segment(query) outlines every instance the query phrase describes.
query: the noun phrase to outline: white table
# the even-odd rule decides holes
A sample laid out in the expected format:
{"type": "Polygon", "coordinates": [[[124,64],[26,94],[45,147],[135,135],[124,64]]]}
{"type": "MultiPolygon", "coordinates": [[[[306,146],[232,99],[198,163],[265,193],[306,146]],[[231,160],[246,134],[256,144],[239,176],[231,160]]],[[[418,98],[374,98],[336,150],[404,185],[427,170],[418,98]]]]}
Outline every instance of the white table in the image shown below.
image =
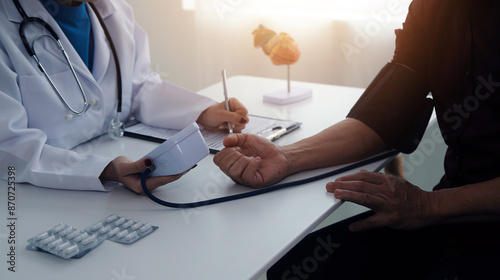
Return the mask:
{"type": "MultiPolygon", "coordinates": [[[[7,182],[0,181],[0,212],[4,222],[0,230],[0,251],[2,255],[0,266],[0,279],[179,279],[257,279],[280,257],[298,242],[342,203],[325,190],[325,184],[335,178],[329,178],[313,183],[232,202],[184,210],[166,208],[158,205],[143,196],[136,195],[121,187],[109,193],[97,192],[53,190],[18,183],[15,193],[15,229],[12,233],[6,225],[10,222],[7,207],[8,197],[7,182]],[[51,255],[25,249],[27,239],[62,222],[82,230],[112,213],[152,223],[159,226],[158,230],[133,245],[124,245],[107,241],[81,259],[64,260],[51,255]],[[9,241],[15,238],[15,272],[9,271],[8,257],[9,241]]],[[[286,144],[314,134],[343,118],[362,92],[362,89],[298,82],[292,84],[313,88],[313,97],[298,103],[282,106],[262,103],[262,94],[286,86],[286,81],[244,76],[228,78],[229,95],[239,98],[253,114],[299,121],[303,123],[301,128],[275,142],[279,144],[286,144]]],[[[211,154],[199,163],[197,167],[177,181],[154,191],[157,196],[171,201],[184,202],[238,193],[249,189],[235,184],[214,165],[211,154]]],[[[133,159],[138,159],[159,144],[126,137],[117,141],[102,137],[84,145],[82,151],[111,156],[125,155],[133,159]]],[[[222,101],[222,87],[220,83],[199,92],[222,101]]],[[[324,169],[296,174],[285,180],[292,180],[320,173],[331,169],[324,169]]],[[[377,170],[384,164],[384,160],[362,167],[368,170],[377,170]]]]}

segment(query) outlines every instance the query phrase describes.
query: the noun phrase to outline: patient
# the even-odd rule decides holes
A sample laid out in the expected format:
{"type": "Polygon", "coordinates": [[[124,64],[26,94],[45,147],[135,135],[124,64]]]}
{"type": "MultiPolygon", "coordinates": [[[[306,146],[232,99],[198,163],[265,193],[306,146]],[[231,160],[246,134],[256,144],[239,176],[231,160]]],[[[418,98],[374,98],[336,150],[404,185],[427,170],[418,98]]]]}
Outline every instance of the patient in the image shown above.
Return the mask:
{"type": "Polygon", "coordinates": [[[275,183],[289,175],[303,170],[342,164],[363,159],[388,148],[394,148],[409,154],[415,149],[427,124],[433,106],[448,149],[444,160],[445,174],[430,193],[399,177],[385,174],[362,171],[336,179],[325,186],[336,198],[366,206],[370,211],[312,233],[287,254],[268,271],[267,279],[487,279],[500,278],[497,266],[500,261],[500,156],[500,98],[496,92],[500,83],[500,30],[500,2],[488,0],[414,0],[402,29],[396,30],[396,46],[393,60],[384,67],[349,113],[348,118],[311,137],[290,145],[281,147],[256,136],[244,134],[227,136],[223,144],[227,147],[215,156],[214,162],[237,183],[259,188],[275,183]],[[329,254],[318,256],[316,250],[319,239],[337,246],[329,254]],[[430,91],[432,100],[427,97],[430,91]]]}

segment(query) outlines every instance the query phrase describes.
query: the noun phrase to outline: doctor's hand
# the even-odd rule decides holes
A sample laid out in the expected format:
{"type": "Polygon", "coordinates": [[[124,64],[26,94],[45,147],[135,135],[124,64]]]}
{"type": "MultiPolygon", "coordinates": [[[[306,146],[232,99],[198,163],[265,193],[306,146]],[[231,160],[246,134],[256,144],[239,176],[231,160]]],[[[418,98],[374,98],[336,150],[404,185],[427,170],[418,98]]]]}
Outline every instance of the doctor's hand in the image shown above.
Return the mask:
{"type": "Polygon", "coordinates": [[[260,188],[278,182],[288,174],[288,160],[286,154],[280,147],[276,146],[270,141],[260,136],[249,134],[231,134],[223,141],[225,148],[215,155],[214,162],[220,169],[234,181],[240,184],[256,188],[260,188]]]}
{"type": "Polygon", "coordinates": [[[393,228],[406,230],[415,229],[429,225],[433,223],[430,213],[432,208],[432,194],[417,187],[400,177],[374,172],[361,171],[357,173],[338,178],[336,181],[328,183],[326,186],[327,191],[334,193],[336,198],[365,206],[373,210],[375,214],[363,220],[353,223],[349,227],[351,231],[360,231],[372,228],[387,226],[393,228]]]}
{"type": "Polygon", "coordinates": [[[226,110],[225,106],[225,102],[219,103],[208,108],[200,114],[197,123],[201,125],[205,128],[211,130],[228,130],[227,123],[229,122],[232,126],[234,132],[240,132],[244,129],[246,124],[249,120],[248,115],[248,110],[235,98],[229,98],[228,102],[229,106],[229,111],[226,110]]]}
{"type": "MultiPolygon", "coordinates": [[[[148,158],[141,159],[135,162],[124,156],[120,156],[111,161],[105,168],[99,177],[101,181],[113,181],[121,183],[136,193],[143,194],[143,191],[141,185],[141,173],[152,166],[153,164],[152,160],[148,158]]],[[[150,191],[178,179],[188,171],[177,175],[168,176],[152,177],[147,179],[147,186],[150,191]]]]}

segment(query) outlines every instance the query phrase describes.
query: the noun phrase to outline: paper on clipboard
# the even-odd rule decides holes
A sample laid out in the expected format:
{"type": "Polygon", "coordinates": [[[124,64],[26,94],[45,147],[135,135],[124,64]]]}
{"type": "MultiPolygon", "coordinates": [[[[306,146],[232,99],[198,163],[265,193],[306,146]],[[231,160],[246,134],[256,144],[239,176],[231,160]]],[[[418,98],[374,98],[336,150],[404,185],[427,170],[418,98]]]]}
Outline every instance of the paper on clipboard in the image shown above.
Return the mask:
{"type": "MultiPolygon", "coordinates": [[[[241,133],[248,133],[262,136],[272,141],[300,127],[301,123],[290,121],[263,117],[253,115],[249,115],[249,122],[241,133]]],[[[154,141],[160,143],[175,135],[179,130],[168,129],[149,126],[141,123],[137,123],[127,126],[125,129],[125,135],[128,136],[154,141]]],[[[224,148],[222,143],[227,135],[227,132],[217,131],[212,131],[201,128],[199,128],[211,153],[215,153],[224,148]]]]}

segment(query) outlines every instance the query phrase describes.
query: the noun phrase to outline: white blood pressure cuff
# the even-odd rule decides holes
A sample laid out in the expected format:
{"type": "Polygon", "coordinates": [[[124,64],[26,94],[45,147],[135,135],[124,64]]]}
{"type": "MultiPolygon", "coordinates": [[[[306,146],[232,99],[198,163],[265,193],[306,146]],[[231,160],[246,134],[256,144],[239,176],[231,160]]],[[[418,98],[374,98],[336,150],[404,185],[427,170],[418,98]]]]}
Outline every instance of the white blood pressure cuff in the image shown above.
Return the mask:
{"type": "Polygon", "coordinates": [[[359,120],[377,132],[387,145],[404,153],[410,153],[416,149],[425,131],[433,109],[433,99],[427,98],[429,91],[428,85],[412,70],[402,65],[394,63],[388,63],[383,67],[379,73],[371,83],[349,113],[347,117],[359,120]]]}

